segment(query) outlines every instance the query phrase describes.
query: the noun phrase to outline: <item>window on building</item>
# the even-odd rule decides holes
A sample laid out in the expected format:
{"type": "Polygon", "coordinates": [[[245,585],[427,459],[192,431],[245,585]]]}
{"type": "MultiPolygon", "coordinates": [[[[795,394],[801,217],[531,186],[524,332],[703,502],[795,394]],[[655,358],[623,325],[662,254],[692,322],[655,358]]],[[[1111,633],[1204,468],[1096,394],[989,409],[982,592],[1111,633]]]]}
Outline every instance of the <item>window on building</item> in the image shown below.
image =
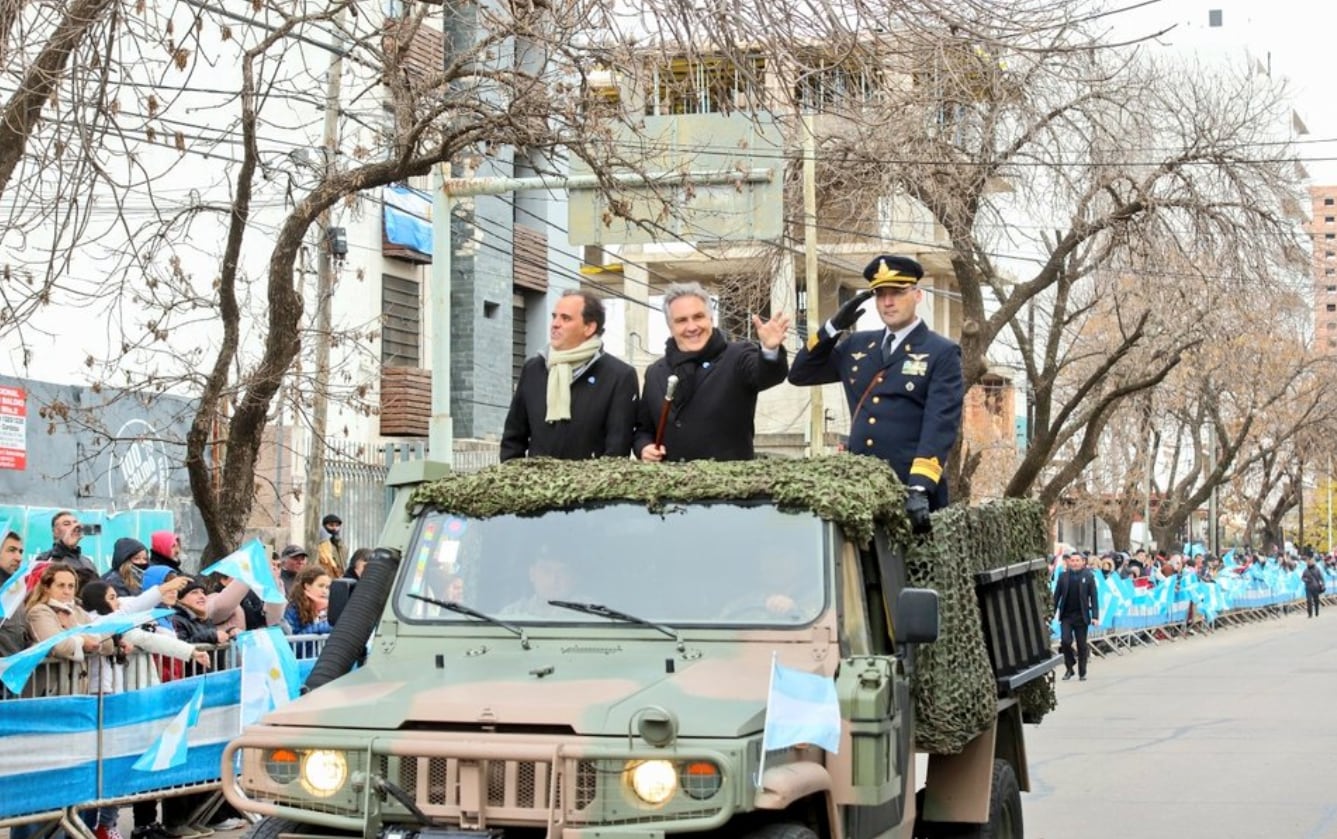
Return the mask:
{"type": "Polygon", "coordinates": [[[1219,9],[1212,9],[1208,11],[1209,19],[1209,27],[1214,28],[1218,28],[1223,26],[1223,11],[1219,9]]]}
{"type": "Polygon", "coordinates": [[[820,57],[812,59],[812,67],[803,72],[795,86],[795,94],[804,110],[816,113],[824,113],[836,108],[862,105],[873,100],[881,83],[872,69],[853,62],[836,63],[820,57]]]}
{"type": "Polygon", "coordinates": [[[1328,340],[1328,345],[1330,348],[1337,347],[1337,337],[1330,337],[1326,340],[1328,340]]]}
{"type": "Polygon", "coordinates": [[[646,115],[726,113],[758,103],[764,82],[765,60],[754,56],[743,66],[722,57],[697,59],[678,58],[654,69],[646,106],[646,115]]]}
{"type": "Polygon", "coordinates": [[[1337,203],[1337,199],[1330,197],[1326,197],[1328,198],[1324,198],[1323,203],[1326,206],[1332,206],[1337,203]]]}
{"type": "Polygon", "coordinates": [[[521,371],[527,358],[526,349],[526,301],[524,292],[516,291],[512,297],[513,324],[512,335],[512,388],[518,386],[521,371]]]}
{"type": "Polygon", "coordinates": [[[417,280],[387,274],[382,276],[382,365],[388,367],[402,367],[421,368],[420,354],[421,312],[420,285],[417,280]]]}
{"type": "Polygon", "coordinates": [[[1337,217],[1331,216],[1324,216],[1324,224],[1332,224],[1337,221],[1337,217]]]}
{"type": "Polygon", "coordinates": [[[1337,329],[1337,322],[1330,321],[1326,323],[1326,329],[1331,330],[1337,329]]]}
{"type": "Polygon", "coordinates": [[[1333,259],[1335,255],[1335,251],[1327,250],[1324,255],[1325,259],[1333,259]]]}
{"type": "Polygon", "coordinates": [[[1334,275],[1334,269],[1332,268],[1327,268],[1324,272],[1326,276],[1330,276],[1334,275]]]}
{"type": "Polygon", "coordinates": [[[1326,285],[1326,292],[1330,294],[1337,293],[1337,285],[1326,285]]]}
{"type": "Polygon", "coordinates": [[[1331,233],[1325,233],[1324,236],[1325,240],[1332,240],[1337,238],[1337,234],[1331,233]]]}
{"type": "Polygon", "coordinates": [[[1325,310],[1330,313],[1337,312],[1337,304],[1331,303],[1325,304],[1325,310]]]}

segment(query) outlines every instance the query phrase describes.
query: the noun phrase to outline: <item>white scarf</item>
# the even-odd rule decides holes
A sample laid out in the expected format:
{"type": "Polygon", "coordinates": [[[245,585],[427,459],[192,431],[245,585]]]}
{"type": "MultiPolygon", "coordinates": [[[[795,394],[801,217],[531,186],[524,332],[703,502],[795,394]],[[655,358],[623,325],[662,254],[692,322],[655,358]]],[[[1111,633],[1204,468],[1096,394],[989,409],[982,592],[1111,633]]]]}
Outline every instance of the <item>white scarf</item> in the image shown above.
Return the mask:
{"type": "Polygon", "coordinates": [[[573,371],[578,367],[585,365],[602,351],[602,342],[598,335],[591,337],[575,348],[568,350],[551,350],[546,360],[548,371],[546,410],[546,421],[550,423],[571,419],[571,390],[573,371]]]}

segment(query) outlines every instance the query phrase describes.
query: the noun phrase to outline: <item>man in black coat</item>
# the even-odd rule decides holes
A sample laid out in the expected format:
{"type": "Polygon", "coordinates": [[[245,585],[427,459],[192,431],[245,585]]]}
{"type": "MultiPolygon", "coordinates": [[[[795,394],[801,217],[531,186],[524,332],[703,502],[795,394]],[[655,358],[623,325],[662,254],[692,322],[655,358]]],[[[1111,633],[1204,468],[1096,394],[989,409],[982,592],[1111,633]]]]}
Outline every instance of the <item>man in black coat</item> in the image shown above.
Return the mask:
{"type": "Polygon", "coordinates": [[[916,315],[924,294],[918,284],[924,273],[921,264],[907,256],[881,255],[863,270],[869,288],[845,303],[797,354],[788,379],[795,385],[842,383],[852,419],[847,448],[851,453],[872,455],[888,462],[908,490],[906,508],[917,533],[930,530],[930,512],[948,505],[948,492],[941,473],[958,436],[964,397],[960,346],[933,331],[916,315]],[[873,295],[882,325],[873,330],[855,332],[840,341],[842,331],[853,328],[862,312],[861,305],[873,295]]]}
{"type": "Polygon", "coordinates": [[[1061,626],[1061,649],[1066,665],[1064,680],[1073,678],[1075,665],[1081,681],[1086,681],[1089,652],[1087,637],[1089,626],[1099,626],[1099,617],[1097,584],[1091,569],[1087,567],[1085,557],[1074,551],[1066,556],[1066,569],[1059,574],[1055,587],[1056,614],[1061,626]],[[1074,639],[1076,643],[1076,654],[1073,649],[1074,639]]]}
{"type": "Polygon", "coordinates": [[[66,509],[56,513],[52,519],[53,544],[51,548],[36,557],[35,562],[58,561],[69,565],[76,571],[78,588],[100,577],[98,569],[91,559],[81,553],[80,543],[84,529],[76,514],[66,509]]]}
{"type": "Polygon", "coordinates": [[[550,346],[526,362],[506,418],[500,449],[500,461],[527,456],[542,456],[573,460],[604,456],[626,457],[630,454],[638,395],[638,381],[633,367],[604,352],[602,340],[606,315],[601,300],[587,291],[568,291],[556,302],[550,327],[550,346]]]}
{"type": "Polygon", "coordinates": [[[791,320],[784,312],[764,324],[755,314],[752,321],[761,346],[751,342],[730,342],[713,326],[709,295],[698,283],[670,285],[663,303],[671,335],[666,344],[666,355],[647,368],[633,447],[637,455],[644,461],[747,460],[754,456],[755,411],[759,393],[784,381],[788,367],[783,342],[791,320]],[[677,376],[677,386],[669,406],[662,444],[656,445],[655,439],[670,376],[677,376]]]}

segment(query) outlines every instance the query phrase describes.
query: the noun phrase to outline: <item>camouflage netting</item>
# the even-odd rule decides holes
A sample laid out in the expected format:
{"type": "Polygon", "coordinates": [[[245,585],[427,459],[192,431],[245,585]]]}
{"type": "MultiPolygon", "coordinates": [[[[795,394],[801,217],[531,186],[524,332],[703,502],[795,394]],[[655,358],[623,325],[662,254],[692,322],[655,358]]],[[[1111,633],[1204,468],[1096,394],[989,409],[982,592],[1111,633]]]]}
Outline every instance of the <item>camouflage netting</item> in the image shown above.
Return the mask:
{"type": "MultiPolygon", "coordinates": [[[[458,474],[416,488],[410,506],[426,505],[480,519],[505,514],[531,514],[592,504],[622,501],[639,502],[656,511],[673,502],[770,499],[783,509],[807,509],[839,525],[849,539],[866,546],[878,524],[887,528],[893,543],[908,545],[907,570],[910,584],[939,591],[941,607],[941,634],[937,643],[921,648],[913,687],[918,719],[917,737],[920,747],[933,752],[958,753],[972,737],[990,724],[996,708],[996,687],[985,649],[974,585],[974,573],[1046,554],[1046,529],[1041,509],[1035,502],[1011,500],[974,508],[956,506],[934,513],[934,536],[930,542],[914,542],[904,510],[905,489],[885,463],[872,457],[845,454],[807,459],[767,459],[727,463],[705,462],[651,465],[629,460],[605,459],[575,462],[525,458],[470,474],[458,474]]],[[[1027,718],[1035,722],[1056,705],[1051,681],[1041,678],[1021,692],[1027,718]]],[[[1037,575],[1036,581],[1048,603],[1046,580],[1037,575]]]]}
{"type": "Polygon", "coordinates": [[[839,524],[849,538],[866,545],[872,537],[875,521],[886,523],[898,541],[909,537],[909,526],[903,512],[905,491],[885,463],[866,456],[844,455],[801,460],[775,458],[723,463],[705,461],[651,465],[635,461],[608,458],[574,462],[540,458],[516,460],[470,474],[459,474],[418,487],[411,500],[411,505],[429,505],[478,519],[507,514],[534,514],[549,510],[616,501],[641,502],[656,512],[669,503],[694,501],[772,499],[783,509],[807,509],[839,524]]]}
{"type": "MultiPolygon", "coordinates": [[[[997,694],[992,670],[983,641],[983,630],[976,600],[974,577],[977,573],[1045,555],[1047,530],[1040,505],[1029,500],[1007,499],[976,507],[954,505],[933,515],[933,539],[916,544],[907,552],[907,576],[911,585],[938,590],[941,604],[941,627],[938,642],[919,649],[913,689],[917,715],[916,741],[920,748],[933,753],[958,753],[976,733],[989,725],[996,711],[997,694]]],[[[1036,722],[1057,705],[1051,678],[1032,681],[1019,696],[1026,719],[1036,722]]],[[[1043,594],[1040,602],[1049,610],[1047,575],[1036,573],[1032,581],[1043,594]]]]}

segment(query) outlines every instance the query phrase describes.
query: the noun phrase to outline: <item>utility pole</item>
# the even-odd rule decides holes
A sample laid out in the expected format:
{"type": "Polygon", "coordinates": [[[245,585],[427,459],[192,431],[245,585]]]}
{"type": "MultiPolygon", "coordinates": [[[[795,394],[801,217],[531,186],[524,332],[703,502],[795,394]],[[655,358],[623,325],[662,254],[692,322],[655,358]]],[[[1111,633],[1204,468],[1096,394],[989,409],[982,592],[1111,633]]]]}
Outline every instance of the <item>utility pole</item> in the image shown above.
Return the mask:
{"type": "MultiPolygon", "coordinates": [[[[806,327],[810,334],[820,328],[819,305],[818,248],[816,218],[816,188],[815,179],[816,153],[812,114],[805,114],[804,119],[804,167],[803,172],[806,327]]],[[[810,442],[810,457],[825,453],[825,419],[822,386],[808,388],[810,396],[809,434],[810,442]]],[[[807,340],[807,335],[799,335],[800,342],[807,340]]]]}
{"type": "MultiPolygon", "coordinates": [[[[304,495],[304,524],[302,541],[306,542],[319,532],[325,472],[328,413],[328,392],[330,380],[330,350],[332,327],[332,300],[336,271],[334,245],[330,233],[333,213],[328,209],[319,216],[316,301],[316,343],[311,432],[312,444],[307,462],[306,489],[304,495]]],[[[342,50],[332,52],[328,70],[322,144],[322,176],[328,176],[334,169],[339,144],[338,127],[341,92],[342,50]]],[[[339,32],[343,21],[342,8],[336,16],[334,31],[339,32]]],[[[339,254],[337,259],[342,262],[343,254],[339,254]]]]}
{"type": "Polygon", "coordinates": [[[1154,445],[1155,441],[1155,431],[1149,428],[1148,432],[1147,459],[1144,501],[1144,526],[1143,547],[1150,551],[1151,531],[1151,497],[1154,465],[1155,461],[1154,445]]]}
{"type": "MultiPolygon", "coordinates": [[[[1214,478],[1209,497],[1209,510],[1208,514],[1210,531],[1207,539],[1209,552],[1215,556],[1219,556],[1218,533],[1218,491],[1219,483],[1214,478]]],[[[1215,425],[1208,425],[1209,453],[1209,472],[1214,475],[1217,465],[1217,442],[1215,425]]]]}

